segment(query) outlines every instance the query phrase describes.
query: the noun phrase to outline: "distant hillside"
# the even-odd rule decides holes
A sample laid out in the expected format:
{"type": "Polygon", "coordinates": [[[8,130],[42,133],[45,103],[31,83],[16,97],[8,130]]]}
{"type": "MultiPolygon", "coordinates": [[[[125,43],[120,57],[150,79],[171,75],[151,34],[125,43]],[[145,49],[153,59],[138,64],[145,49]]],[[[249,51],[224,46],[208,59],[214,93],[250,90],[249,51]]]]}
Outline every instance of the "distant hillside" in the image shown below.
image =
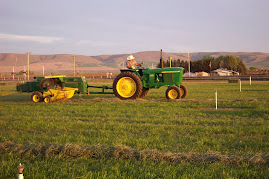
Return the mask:
{"type": "MultiPolygon", "coordinates": [[[[115,55],[108,55],[92,56],[76,55],[76,70],[80,73],[86,73],[109,72],[118,72],[120,68],[123,68],[123,64],[125,66],[126,59],[129,54],[117,54],[115,55]]],[[[34,55],[30,54],[30,71],[32,71],[36,74],[42,74],[43,64],[46,73],[52,73],[52,72],[57,74],[72,73],[74,64],[73,58],[72,54],[41,55],[34,55]]],[[[200,59],[204,56],[210,55],[214,57],[217,57],[221,55],[236,55],[242,58],[247,67],[251,66],[261,68],[265,68],[269,69],[269,53],[249,52],[201,52],[199,53],[190,53],[190,59],[195,61],[200,59]]],[[[4,53],[0,53],[0,73],[11,73],[15,65],[15,72],[18,72],[22,70],[27,69],[27,54],[4,53]]],[[[160,55],[160,51],[147,51],[143,52],[132,53],[138,63],[143,61],[146,67],[155,67],[159,63],[160,55]]],[[[163,52],[163,59],[167,60],[169,56],[172,56],[173,60],[174,59],[188,60],[187,53],[169,53],[163,52]]]]}
{"type": "MultiPolygon", "coordinates": [[[[30,71],[32,71],[36,73],[42,73],[43,67],[44,65],[45,71],[45,72],[50,73],[55,72],[53,73],[59,74],[68,73],[72,73],[74,68],[74,64],[73,55],[65,54],[59,54],[55,55],[30,55],[30,71]]],[[[3,54],[0,54],[0,72],[3,73],[8,72],[12,72],[13,68],[14,65],[15,67],[15,71],[18,72],[22,70],[27,69],[27,55],[25,54],[1,53],[3,54]]],[[[101,69],[106,70],[116,70],[107,66],[103,66],[103,62],[89,56],[77,55],[76,56],[76,70],[79,71],[90,71],[97,72],[101,69]]]]}
{"type": "MultiPolygon", "coordinates": [[[[259,68],[265,68],[269,69],[269,53],[251,52],[199,52],[197,53],[190,53],[190,58],[192,61],[196,61],[203,58],[203,56],[207,56],[209,55],[217,58],[218,57],[222,55],[235,55],[240,57],[244,62],[247,67],[251,67],[251,66],[259,68]]],[[[145,51],[147,52],[142,52],[132,53],[132,54],[138,62],[143,61],[146,65],[150,67],[152,64],[152,62],[155,66],[159,62],[160,56],[160,52],[158,51],[145,51]]],[[[112,64],[115,66],[121,62],[125,62],[129,54],[120,54],[116,55],[111,55],[91,56],[105,63],[112,64]]],[[[188,60],[188,54],[186,53],[169,53],[163,52],[163,58],[164,60],[168,60],[169,55],[170,56],[174,59],[188,60]]]]}

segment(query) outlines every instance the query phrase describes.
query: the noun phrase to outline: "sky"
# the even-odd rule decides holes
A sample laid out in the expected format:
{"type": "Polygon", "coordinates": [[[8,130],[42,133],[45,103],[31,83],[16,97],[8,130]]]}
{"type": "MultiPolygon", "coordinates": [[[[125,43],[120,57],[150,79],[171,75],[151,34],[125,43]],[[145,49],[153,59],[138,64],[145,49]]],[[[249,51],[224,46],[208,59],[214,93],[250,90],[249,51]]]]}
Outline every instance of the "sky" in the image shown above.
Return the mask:
{"type": "Polygon", "coordinates": [[[158,51],[161,49],[166,52],[184,53],[191,52],[269,52],[269,1],[267,0],[75,0],[0,0],[0,53],[21,53],[30,52],[33,54],[71,54],[88,55],[92,56],[96,55],[132,53],[143,51],[158,51]]]}

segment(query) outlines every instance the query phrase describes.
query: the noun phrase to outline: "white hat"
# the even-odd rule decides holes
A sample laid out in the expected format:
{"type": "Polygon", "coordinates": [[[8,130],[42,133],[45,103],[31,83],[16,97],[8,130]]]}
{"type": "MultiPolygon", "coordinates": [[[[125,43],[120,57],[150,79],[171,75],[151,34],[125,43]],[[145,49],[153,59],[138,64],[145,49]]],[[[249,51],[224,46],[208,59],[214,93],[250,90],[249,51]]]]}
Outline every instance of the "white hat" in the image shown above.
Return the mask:
{"type": "Polygon", "coordinates": [[[127,57],[127,60],[135,59],[133,55],[131,55],[127,57]]]}

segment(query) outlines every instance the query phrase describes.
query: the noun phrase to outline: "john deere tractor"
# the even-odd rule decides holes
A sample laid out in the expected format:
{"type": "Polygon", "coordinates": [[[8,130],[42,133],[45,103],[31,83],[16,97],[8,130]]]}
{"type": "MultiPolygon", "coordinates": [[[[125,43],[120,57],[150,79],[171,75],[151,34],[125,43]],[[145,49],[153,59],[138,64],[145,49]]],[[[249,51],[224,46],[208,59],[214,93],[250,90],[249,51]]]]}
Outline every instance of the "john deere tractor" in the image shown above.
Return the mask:
{"type": "Polygon", "coordinates": [[[116,97],[123,99],[134,99],[141,98],[145,97],[148,93],[149,89],[155,88],[159,88],[162,86],[168,86],[166,93],[166,99],[176,99],[185,98],[187,94],[187,89],[185,86],[181,85],[182,81],[182,77],[184,68],[176,67],[166,68],[151,69],[147,68],[137,69],[122,69],[120,74],[116,77],[113,83],[113,91],[116,97]]]}

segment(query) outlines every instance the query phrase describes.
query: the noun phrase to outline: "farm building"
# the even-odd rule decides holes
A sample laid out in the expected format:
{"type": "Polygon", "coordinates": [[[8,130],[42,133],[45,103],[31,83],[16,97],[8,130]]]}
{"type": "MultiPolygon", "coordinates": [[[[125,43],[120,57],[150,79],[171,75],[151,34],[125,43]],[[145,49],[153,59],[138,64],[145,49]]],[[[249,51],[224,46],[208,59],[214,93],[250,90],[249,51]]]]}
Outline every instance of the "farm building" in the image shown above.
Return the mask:
{"type": "Polygon", "coordinates": [[[187,72],[183,74],[183,77],[190,77],[188,76],[192,77],[195,77],[196,75],[196,74],[191,72],[190,74],[187,72]]]}
{"type": "Polygon", "coordinates": [[[196,72],[195,75],[198,76],[210,76],[210,74],[206,72],[196,72]]]}
{"type": "Polygon", "coordinates": [[[217,69],[211,72],[210,75],[213,76],[234,76],[239,75],[239,72],[233,71],[234,70],[229,70],[221,68],[219,69],[217,69]]]}

